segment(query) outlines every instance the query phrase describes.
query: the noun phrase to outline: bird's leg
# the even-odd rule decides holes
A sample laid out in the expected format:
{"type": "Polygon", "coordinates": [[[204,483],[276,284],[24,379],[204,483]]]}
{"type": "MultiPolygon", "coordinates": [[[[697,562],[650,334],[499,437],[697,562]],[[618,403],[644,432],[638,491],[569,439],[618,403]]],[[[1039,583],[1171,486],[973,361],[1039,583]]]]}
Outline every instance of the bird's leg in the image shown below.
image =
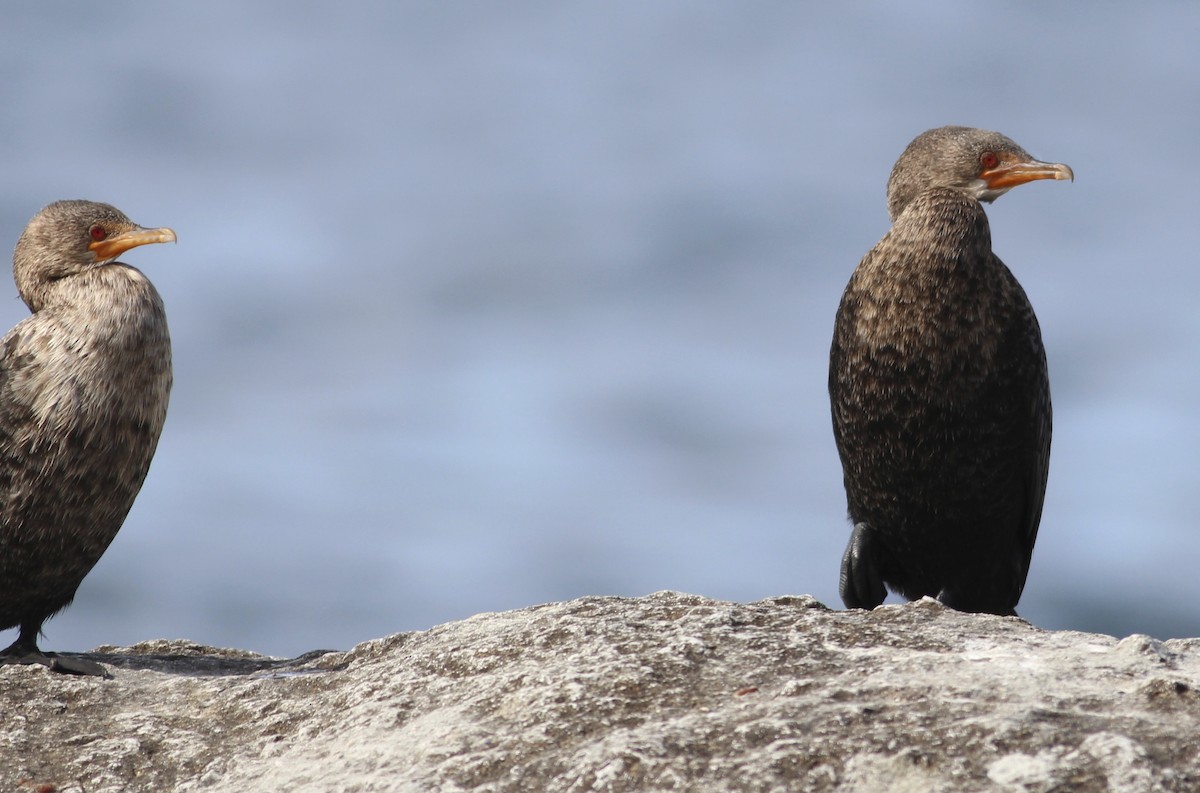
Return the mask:
{"type": "Polygon", "coordinates": [[[871,609],[881,604],[886,596],[886,587],[876,565],[873,550],[874,545],[872,528],[865,522],[859,522],[854,527],[842,561],[839,586],[839,591],[846,608],[855,608],[871,609]]]}
{"type": "Polygon", "coordinates": [[[40,632],[41,620],[34,622],[22,623],[19,635],[15,642],[0,652],[0,665],[25,665],[38,664],[58,673],[104,677],[110,677],[108,672],[101,664],[81,658],[63,656],[56,653],[47,653],[40,650],[37,645],[37,638],[40,632]]]}
{"type": "Polygon", "coordinates": [[[0,652],[0,663],[14,664],[25,663],[24,658],[43,655],[37,645],[37,639],[40,632],[41,624],[40,620],[36,622],[26,622],[21,624],[17,640],[0,652]]]}

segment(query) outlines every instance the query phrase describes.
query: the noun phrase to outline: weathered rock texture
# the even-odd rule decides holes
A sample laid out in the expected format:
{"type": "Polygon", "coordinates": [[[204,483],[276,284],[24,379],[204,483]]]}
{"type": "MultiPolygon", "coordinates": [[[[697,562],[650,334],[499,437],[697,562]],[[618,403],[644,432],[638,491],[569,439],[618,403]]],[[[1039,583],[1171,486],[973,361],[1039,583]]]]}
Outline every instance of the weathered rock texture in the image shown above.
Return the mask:
{"type": "Polygon", "coordinates": [[[112,666],[112,680],[63,677],[36,666],[0,668],[0,790],[115,791],[873,791],[1200,791],[1200,642],[1040,631],[1018,619],[956,613],[930,601],[863,612],[829,611],[811,598],[779,598],[743,605],[668,592],[634,599],[596,597],[496,614],[366,643],[346,653],[316,653],[287,662],[173,641],[99,650],[86,656],[112,666]]]}

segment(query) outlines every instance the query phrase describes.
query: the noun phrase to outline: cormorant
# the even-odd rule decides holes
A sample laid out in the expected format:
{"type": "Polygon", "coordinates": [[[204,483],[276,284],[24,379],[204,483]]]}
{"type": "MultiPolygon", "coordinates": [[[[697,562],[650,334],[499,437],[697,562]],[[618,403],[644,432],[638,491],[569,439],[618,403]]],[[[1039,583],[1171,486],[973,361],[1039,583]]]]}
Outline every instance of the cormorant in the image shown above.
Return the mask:
{"type": "Polygon", "coordinates": [[[950,126],[927,131],[911,142],[893,167],[887,193],[891,229],[854,270],[838,309],[830,358],[829,385],[834,433],[843,468],[852,533],[841,566],[840,593],[847,608],[873,608],[885,600],[885,586],[911,600],[927,595],[962,611],[1014,614],[1027,576],[1043,506],[1051,444],[1051,402],[1046,359],[1038,322],[1022,286],[992,251],[989,224],[981,202],[991,202],[1014,186],[1038,179],[1074,179],[1069,166],[1037,161],[1007,136],[978,129],[950,126]]]}
{"type": "Polygon", "coordinates": [[[109,204],[75,200],[52,203],[33,217],[14,248],[14,274],[19,294],[32,313],[0,339],[0,629],[19,626],[19,638],[0,653],[0,663],[39,663],[67,673],[105,674],[98,664],[41,652],[36,643],[44,621],[71,603],[78,587],[116,535],[143,484],[164,423],[172,380],[170,343],[162,299],[145,275],[115,258],[135,246],[176,240],[173,230],[140,228],[109,204]]]}

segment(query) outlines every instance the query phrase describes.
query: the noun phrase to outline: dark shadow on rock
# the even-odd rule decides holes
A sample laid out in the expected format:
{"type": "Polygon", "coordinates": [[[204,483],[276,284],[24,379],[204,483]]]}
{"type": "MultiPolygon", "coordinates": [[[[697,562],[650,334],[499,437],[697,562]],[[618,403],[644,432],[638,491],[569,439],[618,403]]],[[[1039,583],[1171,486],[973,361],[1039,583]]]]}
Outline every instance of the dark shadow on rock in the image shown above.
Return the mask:
{"type": "Polygon", "coordinates": [[[99,651],[84,653],[59,653],[60,656],[84,659],[110,667],[110,671],[121,670],[150,671],[167,674],[197,677],[239,676],[280,677],[308,674],[320,674],[345,668],[344,652],[332,650],[314,650],[291,659],[283,659],[191,645],[183,652],[138,652],[138,647],[99,651]],[[316,663],[323,658],[325,663],[316,663]]]}

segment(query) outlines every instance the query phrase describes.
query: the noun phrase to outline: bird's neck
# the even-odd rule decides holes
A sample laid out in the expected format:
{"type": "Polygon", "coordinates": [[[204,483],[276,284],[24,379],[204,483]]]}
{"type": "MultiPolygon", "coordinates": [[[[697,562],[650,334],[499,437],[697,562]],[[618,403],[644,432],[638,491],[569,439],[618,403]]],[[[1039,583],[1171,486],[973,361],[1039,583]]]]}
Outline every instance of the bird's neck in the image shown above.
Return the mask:
{"type": "Polygon", "coordinates": [[[962,253],[970,253],[977,257],[991,257],[990,228],[986,214],[981,203],[957,190],[946,188],[934,188],[923,192],[913,199],[894,220],[888,238],[896,249],[912,253],[905,258],[912,263],[928,267],[954,267],[963,264],[962,253]]]}
{"type": "Polygon", "coordinates": [[[128,313],[128,309],[145,304],[161,306],[161,299],[148,278],[137,269],[119,262],[94,267],[64,277],[17,284],[24,303],[35,313],[48,310],[59,312],[78,312],[94,316],[96,322],[102,324],[109,320],[118,320],[128,313]]]}

